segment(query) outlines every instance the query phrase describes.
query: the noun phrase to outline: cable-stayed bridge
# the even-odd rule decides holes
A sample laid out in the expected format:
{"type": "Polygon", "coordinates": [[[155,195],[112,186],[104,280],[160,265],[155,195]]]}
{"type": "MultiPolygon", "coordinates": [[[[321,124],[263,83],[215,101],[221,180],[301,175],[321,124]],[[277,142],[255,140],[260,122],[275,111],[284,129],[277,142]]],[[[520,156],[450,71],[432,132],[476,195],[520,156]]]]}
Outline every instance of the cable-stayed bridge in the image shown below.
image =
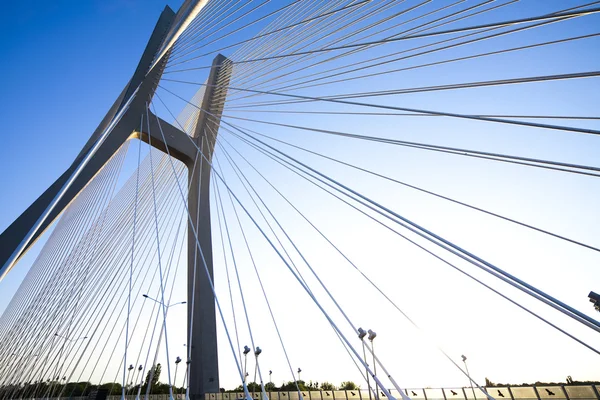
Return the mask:
{"type": "Polygon", "coordinates": [[[519,358],[536,342],[526,331],[534,328],[548,338],[535,361],[540,365],[553,361],[545,346],[573,354],[574,365],[598,356],[600,324],[586,303],[593,286],[600,247],[594,197],[598,192],[598,68],[599,4],[579,2],[536,4],[514,1],[189,1],[176,12],[167,7],[161,14],[134,73],[70,167],[0,235],[0,276],[10,273],[28,251],[41,247],[23,282],[0,321],[0,394],[3,398],[76,398],[78,389],[108,384],[109,394],[138,399],[152,394],[152,378],[160,362],[169,392],[192,398],[218,393],[221,387],[240,385],[244,397],[272,398],[271,364],[283,380],[297,383],[289,395],[304,398],[300,368],[326,371],[346,363],[371,397],[416,398],[404,385],[407,374],[444,373],[463,380],[474,391],[494,399],[495,391],[480,391],[484,383],[472,377],[455,347],[471,345],[483,357],[496,358],[515,347],[519,358]],[[563,286],[577,288],[563,301],[550,277],[563,286]]]}

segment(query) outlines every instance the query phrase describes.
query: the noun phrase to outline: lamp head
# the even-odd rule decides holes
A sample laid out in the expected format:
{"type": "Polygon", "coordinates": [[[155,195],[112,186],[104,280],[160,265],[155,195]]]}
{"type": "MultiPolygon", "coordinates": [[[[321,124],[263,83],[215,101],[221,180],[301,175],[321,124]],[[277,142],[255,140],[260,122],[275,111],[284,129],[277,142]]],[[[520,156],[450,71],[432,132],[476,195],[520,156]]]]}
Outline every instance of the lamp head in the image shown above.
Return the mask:
{"type": "Polygon", "coordinates": [[[590,292],[588,295],[589,301],[593,303],[594,304],[594,308],[598,311],[600,311],[600,294],[598,294],[592,291],[590,291],[590,292]]]}
{"type": "Polygon", "coordinates": [[[257,358],[258,356],[259,355],[260,355],[262,351],[262,349],[259,349],[261,348],[257,346],[255,350],[255,353],[254,353],[257,358]]]}
{"type": "Polygon", "coordinates": [[[375,332],[370,329],[368,331],[368,339],[371,341],[373,341],[376,337],[377,336],[376,332],[375,332]]]}
{"type": "Polygon", "coordinates": [[[359,327],[358,330],[358,335],[359,339],[363,340],[362,339],[367,335],[367,332],[363,329],[359,327]]]}
{"type": "Polygon", "coordinates": [[[243,354],[246,355],[252,350],[247,346],[244,346],[244,349],[243,354]]]}
{"type": "Polygon", "coordinates": [[[462,360],[464,363],[467,359],[468,358],[464,355],[461,355],[462,360]]]}

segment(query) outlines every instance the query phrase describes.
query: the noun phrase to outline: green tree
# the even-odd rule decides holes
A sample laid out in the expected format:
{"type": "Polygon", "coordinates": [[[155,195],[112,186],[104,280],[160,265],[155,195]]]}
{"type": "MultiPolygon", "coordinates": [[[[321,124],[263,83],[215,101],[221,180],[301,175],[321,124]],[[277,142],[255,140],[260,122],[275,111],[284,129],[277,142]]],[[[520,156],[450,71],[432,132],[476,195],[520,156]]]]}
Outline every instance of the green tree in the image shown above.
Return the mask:
{"type": "Polygon", "coordinates": [[[354,382],[350,381],[343,381],[340,386],[340,390],[358,390],[359,388],[354,382]]]}
{"type": "Polygon", "coordinates": [[[336,390],[336,387],[332,384],[328,382],[322,382],[320,386],[321,390],[336,390]]]}
{"type": "Polygon", "coordinates": [[[279,390],[284,391],[296,391],[300,388],[300,391],[305,391],[309,390],[306,385],[304,381],[300,380],[296,381],[288,381],[287,383],[283,384],[279,390]]]}
{"type": "Polygon", "coordinates": [[[99,388],[104,389],[108,389],[109,391],[109,395],[111,395],[113,393],[120,393],[122,389],[121,384],[112,382],[113,383],[106,383],[99,386],[99,388]]]}
{"type": "Polygon", "coordinates": [[[276,385],[271,382],[269,382],[265,384],[265,389],[268,393],[269,392],[277,391],[277,389],[276,385]]]}
{"type": "Polygon", "coordinates": [[[247,382],[248,391],[253,392],[261,392],[262,390],[261,386],[259,383],[255,382],[249,382],[248,384],[247,382]]]}
{"type": "MultiPolygon", "coordinates": [[[[261,385],[255,382],[249,382],[245,384],[247,387],[249,392],[261,392],[262,390],[261,385]]],[[[243,385],[240,385],[233,390],[235,392],[244,392],[243,385]]]]}
{"type": "Polygon", "coordinates": [[[145,383],[144,381],[144,386],[147,386],[150,379],[152,376],[151,386],[155,386],[158,382],[160,377],[161,372],[161,368],[162,368],[160,363],[158,363],[149,370],[146,376],[145,383]]]}

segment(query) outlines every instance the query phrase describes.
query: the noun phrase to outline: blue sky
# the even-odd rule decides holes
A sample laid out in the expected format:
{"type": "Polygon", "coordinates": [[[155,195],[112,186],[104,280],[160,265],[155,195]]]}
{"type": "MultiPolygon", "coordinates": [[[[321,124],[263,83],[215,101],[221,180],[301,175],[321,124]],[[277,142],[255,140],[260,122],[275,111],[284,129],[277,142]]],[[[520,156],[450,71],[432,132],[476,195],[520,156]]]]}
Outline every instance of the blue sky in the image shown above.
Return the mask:
{"type": "MultiPolygon", "coordinates": [[[[4,130],[0,159],[3,193],[0,205],[0,229],[4,229],[70,164],[132,73],[165,2],[112,0],[83,2],[65,1],[29,5],[18,1],[8,5],[0,17],[0,47],[5,61],[0,66],[4,84],[0,93],[0,121],[4,130]]],[[[388,234],[372,231],[368,223],[336,209],[336,204],[293,180],[254,153],[247,153],[255,164],[272,173],[274,179],[327,227],[329,233],[343,241],[345,249],[370,269],[388,291],[394,294],[430,332],[438,333],[455,324],[468,326],[468,330],[451,330],[440,338],[456,357],[465,350],[474,364],[471,371],[479,382],[487,375],[494,381],[562,380],[569,373],[576,379],[600,379],[593,369],[597,359],[548,328],[528,318],[486,292],[463,281],[388,234]],[[532,355],[516,367],[511,360],[528,352],[532,355]],[[505,352],[510,355],[502,362],[493,361],[505,352]],[[430,293],[440,293],[441,299],[432,301],[430,293]]],[[[563,234],[598,246],[600,220],[596,208],[600,187],[595,178],[573,176],[476,161],[408,149],[389,149],[376,144],[342,144],[339,139],[246,123],[252,128],[374,169],[563,234]]],[[[599,291],[598,255],[485,218],[480,218],[435,200],[366,177],[356,178],[341,168],[313,158],[305,158],[337,178],[353,184],[380,201],[398,207],[406,215],[448,237],[592,315],[586,296],[589,289],[599,291]]],[[[597,137],[552,131],[540,131],[453,120],[433,123],[416,118],[393,123],[388,119],[274,117],[274,121],[324,127],[344,131],[474,148],[598,166],[600,147],[597,137]]],[[[597,115],[600,87],[598,79],[420,94],[377,100],[384,104],[467,113],[522,113],[597,115]]],[[[417,70],[375,81],[336,85],[307,93],[326,94],[596,70],[600,68],[599,39],[572,44],[565,52],[551,48],[455,65],[439,70],[417,70]]],[[[311,241],[313,236],[279,204],[274,206],[293,224],[298,224],[298,241],[311,249],[313,258],[331,267],[322,273],[338,285],[336,294],[370,326],[381,326],[383,344],[391,348],[397,345],[392,333],[409,331],[405,324],[385,324],[392,311],[383,307],[375,313],[350,288],[363,288],[358,280],[338,281],[344,271],[328,250],[311,241]]],[[[423,346],[417,350],[401,346],[397,353],[390,351],[387,359],[411,385],[453,385],[459,377],[438,366],[439,359],[423,346]],[[431,361],[415,366],[402,360],[420,356],[419,350],[431,361]]],[[[523,42],[558,38],[565,32],[575,35],[593,31],[599,17],[591,17],[587,22],[502,39],[501,46],[516,46],[523,42]]],[[[291,351],[306,372],[303,379],[332,380],[359,379],[347,367],[334,372],[326,365],[313,365],[301,349],[291,351]]],[[[5,307],[25,270],[17,268],[0,285],[0,311],[5,307]]],[[[523,2],[518,11],[537,14],[579,3],[554,1],[545,3],[523,2]]],[[[267,266],[278,262],[257,235],[252,240],[260,250],[267,266]]],[[[598,346],[598,337],[559,318],[563,324],[598,346]]],[[[292,327],[286,329],[291,342],[314,346],[292,327]]],[[[315,345],[333,359],[340,353],[326,348],[335,344],[331,338],[315,345]]],[[[280,312],[303,312],[305,302],[281,305],[280,312]]],[[[198,88],[164,83],[188,97],[198,88]]],[[[494,20],[514,18],[513,10],[508,8],[494,16],[494,20]]],[[[223,378],[226,387],[236,386],[235,376],[228,373],[223,378]]],[[[475,51],[495,50],[494,44],[485,43],[474,46],[475,51]]],[[[178,111],[186,104],[170,99],[167,103],[178,111]]],[[[294,284],[276,273],[271,281],[294,284]]],[[[597,121],[575,124],[599,129],[597,121]]],[[[223,365],[231,366],[230,355],[223,355],[223,365]]],[[[265,330],[263,344],[274,338],[265,330]]],[[[167,3],[176,11],[180,2],[174,1],[167,3]]],[[[266,119],[257,112],[249,118],[266,119]]],[[[282,295],[289,295],[286,290],[272,289],[282,295]]],[[[456,56],[470,53],[458,48],[456,56]]],[[[291,380],[281,373],[277,380],[291,380]]],[[[310,309],[311,323],[317,311],[310,309]]],[[[302,110],[322,109],[309,105],[302,110]]],[[[314,326],[323,328],[323,323],[314,321],[314,326]]],[[[414,332],[405,335],[416,341],[414,332]]]]}

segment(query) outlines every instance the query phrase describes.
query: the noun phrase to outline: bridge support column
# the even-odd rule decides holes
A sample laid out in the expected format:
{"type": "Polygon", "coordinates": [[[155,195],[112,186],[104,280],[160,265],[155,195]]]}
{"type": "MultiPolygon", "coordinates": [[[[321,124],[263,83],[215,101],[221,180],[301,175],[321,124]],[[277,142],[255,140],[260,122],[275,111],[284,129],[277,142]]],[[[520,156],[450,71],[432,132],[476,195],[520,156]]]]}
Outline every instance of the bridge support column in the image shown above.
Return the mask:
{"type": "Polygon", "coordinates": [[[192,325],[188,333],[188,343],[191,343],[191,358],[189,382],[191,399],[199,399],[206,393],[215,393],[219,391],[217,342],[215,301],[210,283],[213,279],[213,268],[210,211],[210,181],[212,157],[226,93],[226,89],[220,88],[228,86],[231,69],[229,61],[223,55],[218,55],[214,60],[207,84],[193,138],[202,153],[194,165],[190,165],[189,174],[189,182],[188,207],[194,226],[188,226],[188,324],[192,325]],[[197,232],[199,247],[192,229],[197,232]]]}

